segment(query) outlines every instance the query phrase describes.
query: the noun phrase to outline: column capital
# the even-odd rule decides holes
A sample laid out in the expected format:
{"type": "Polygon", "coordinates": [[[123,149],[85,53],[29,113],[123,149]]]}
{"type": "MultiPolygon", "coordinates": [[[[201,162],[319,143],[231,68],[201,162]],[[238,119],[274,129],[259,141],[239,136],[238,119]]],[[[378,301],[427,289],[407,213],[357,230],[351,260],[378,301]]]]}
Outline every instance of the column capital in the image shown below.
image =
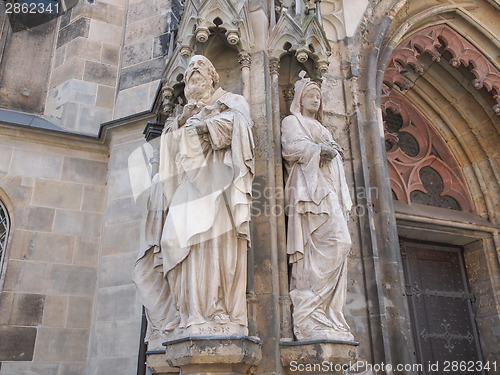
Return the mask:
{"type": "Polygon", "coordinates": [[[280,66],[279,59],[277,58],[271,58],[269,65],[271,74],[274,74],[278,75],[279,73],[280,66]]]}
{"type": "Polygon", "coordinates": [[[250,68],[251,62],[251,57],[249,53],[247,52],[240,52],[238,57],[238,61],[242,68],[250,68]]]}

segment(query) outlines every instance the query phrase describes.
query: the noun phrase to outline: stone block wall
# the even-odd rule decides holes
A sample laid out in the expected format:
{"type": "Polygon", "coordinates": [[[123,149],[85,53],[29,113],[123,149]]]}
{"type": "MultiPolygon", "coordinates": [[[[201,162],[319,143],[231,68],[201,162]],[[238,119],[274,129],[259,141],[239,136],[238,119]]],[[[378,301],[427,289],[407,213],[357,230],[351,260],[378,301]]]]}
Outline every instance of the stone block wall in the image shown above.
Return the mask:
{"type": "Polygon", "coordinates": [[[129,6],[127,15],[124,42],[122,51],[121,66],[117,99],[114,117],[118,118],[148,110],[151,108],[165,64],[165,56],[169,48],[171,36],[171,31],[176,30],[180,15],[180,0],[149,0],[143,1],[131,0],[129,6]]]}
{"type": "MultiPolygon", "coordinates": [[[[131,375],[137,373],[137,358],[139,353],[142,306],[136,295],[136,290],[132,280],[132,272],[141,241],[141,230],[144,226],[143,219],[146,215],[147,191],[135,196],[132,183],[135,179],[130,177],[130,172],[134,167],[133,155],[137,155],[137,149],[143,155],[145,140],[142,133],[145,121],[127,126],[112,135],[110,143],[110,155],[107,190],[102,230],[102,239],[98,261],[97,287],[90,340],[88,373],[94,375],[116,374],[131,375]]],[[[149,161],[141,157],[145,166],[149,161]]]]}
{"type": "Polygon", "coordinates": [[[480,340],[485,361],[493,361],[500,357],[500,318],[498,314],[499,303],[495,292],[499,290],[500,284],[500,272],[496,261],[497,256],[493,239],[485,239],[473,242],[467,245],[464,249],[464,254],[469,282],[471,290],[475,297],[474,306],[475,318],[480,337],[480,340]]]}
{"type": "Polygon", "coordinates": [[[12,24],[6,13],[5,2],[1,2],[0,7],[0,51],[0,75],[1,79],[0,92],[0,107],[8,109],[40,114],[44,111],[52,60],[53,48],[57,34],[57,20],[53,20],[30,29],[18,30],[13,33],[13,28],[20,28],[23,24],[18,21],[12,24]]]}
{"type": "Polygon", "coordinates": [[[61,16],[45,111],[45,115],[56,124],[72,132],[96,135],[101,124],[112,119],[115,100],[121,51],[125,22],[125,8],[126,2],[122,0],[97,0],[92,3],[82,0],[77,5],[61,16]]]}
{"type": "Polygon", "coordinates": [[[0,139],[0,152],[3,157],[0,167],[0,198],[6,205],[12,223],[0,287],[0,374],[49,374],[54,375],[85,374],[91,321],[96,287],[99,242],[103,215],[108,156],[106,147],[91,140],[37,132],[31,130],[10,128],[3,130],[0,139]]]}

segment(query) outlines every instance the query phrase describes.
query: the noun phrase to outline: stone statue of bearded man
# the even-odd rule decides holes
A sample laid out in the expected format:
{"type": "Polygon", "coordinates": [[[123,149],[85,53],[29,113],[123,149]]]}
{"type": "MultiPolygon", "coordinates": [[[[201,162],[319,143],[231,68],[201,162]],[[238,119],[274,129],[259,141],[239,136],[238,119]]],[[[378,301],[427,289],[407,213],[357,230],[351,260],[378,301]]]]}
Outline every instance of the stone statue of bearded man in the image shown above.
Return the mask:
{"type": "Polygon", "coordinates": [[[252,183],[254,174],[254,148],[248,104],[243,97],[216,87],[219,77],[211,62],[203,56],[195,56],[190,59],[185,76],[185,94],[187,101],[182,113],[167,120],[161,140],[159,173],[154,177],[150,196],[145,245],[134,270],[134,277],[142,302],[145,306],[149,324],[148,338],[175,339],[188,336],[227,335],[247,335],[246,293],[247,251],[250,239],[249,227],[252,183]]]}

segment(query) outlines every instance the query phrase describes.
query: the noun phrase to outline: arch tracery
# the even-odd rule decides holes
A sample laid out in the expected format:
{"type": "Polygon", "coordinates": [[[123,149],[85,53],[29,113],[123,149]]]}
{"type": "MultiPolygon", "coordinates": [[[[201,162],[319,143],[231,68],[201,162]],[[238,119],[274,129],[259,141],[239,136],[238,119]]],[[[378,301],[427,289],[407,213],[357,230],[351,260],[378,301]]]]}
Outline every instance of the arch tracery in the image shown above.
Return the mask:
{"type": "Polygon", "coordinates": [[[472,212],[473,206],[465,181],[455,160],[445,143],[426,119],[402,96],[392,91],[385,91],[382,97],[382,110],[385,120],[384,129],[391,186],[396,199],[410,204],[415,202],[472,212]],[[389,118],[395,118],[390,125],[389,118]],[[439,191],[433,191],[433,185],[439,191]],[[421,193],[428,196],[423,198],[421,193]],[[442,185],[441,189],[436,187],[442,185]]]}
{"type": "Polygon", "coordinates": [[[424,72],[424,65],[420,57],[424,54],[429,55],[433,61],[440,61],[442,56],[441,48],[451,54],[450,64],[455,68],[462,66],[468,67],[475,78],[472,83],[476,89],[484,88],[491,93],[497,104],[493,105],[493,110],[496,115],[500,115],[500,72],[477,48],[446,24],[442,24],[423,29],[415,33],[394,49],[384,74],[384,83],[390,88],[396,86],[402,90],[406,90],[410,87],[407,80],[403,75],[405,70],[410,67],[421,76],[424,72]]]}

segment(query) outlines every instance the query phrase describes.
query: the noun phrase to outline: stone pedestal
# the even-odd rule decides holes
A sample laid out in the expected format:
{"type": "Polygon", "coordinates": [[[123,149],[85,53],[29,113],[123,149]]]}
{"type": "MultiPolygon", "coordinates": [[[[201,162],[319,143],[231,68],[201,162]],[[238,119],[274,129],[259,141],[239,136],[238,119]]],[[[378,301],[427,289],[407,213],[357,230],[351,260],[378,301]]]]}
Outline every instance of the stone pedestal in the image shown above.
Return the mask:
{"type": "Polygon", "coordinates": [[[157,359],[157,354],[153,354],[150,361],[149,355],[147,362],[154,373],[159,374],[171,374],[175,371],[179,372],[179,369],[183,375],[200,374],[208,375],[209,374],[227,375],[232,374],[246,374],[250,373],[251,369],[259,363],[262,357],[261,352],[261,342],[257,339],[252,338],[245,336],[229,336],[227,337],[191,337],[168,342],[165,343],[165,354],[161,355],[164,359],[157,359]]]}
{"type": "Polygon", "coordinates": [[[180,369],[171,366],[167,364],[165,356],[165,351],[157,351],[153,352],[147,352],[146,354],[147,358],[146,363],[149,369],[151,370],[152,374],[158,374],[163,375],[168,374],[170,375],[179,374],[180,369]]]}
{"type": "Polygon", "coordinates": [[[292,342],[282,342],[280,346],[281,352],[281,362],[287,374],[297,374],[301,373],[314,374],[326,374],[324,373],[339,375],[343,374],[343,368],[348,368],[349,365],[353,365],[356,361],[358,342],[352,341],[347,342],[331,340],[316,340],[314,341],[292,342]]]}

